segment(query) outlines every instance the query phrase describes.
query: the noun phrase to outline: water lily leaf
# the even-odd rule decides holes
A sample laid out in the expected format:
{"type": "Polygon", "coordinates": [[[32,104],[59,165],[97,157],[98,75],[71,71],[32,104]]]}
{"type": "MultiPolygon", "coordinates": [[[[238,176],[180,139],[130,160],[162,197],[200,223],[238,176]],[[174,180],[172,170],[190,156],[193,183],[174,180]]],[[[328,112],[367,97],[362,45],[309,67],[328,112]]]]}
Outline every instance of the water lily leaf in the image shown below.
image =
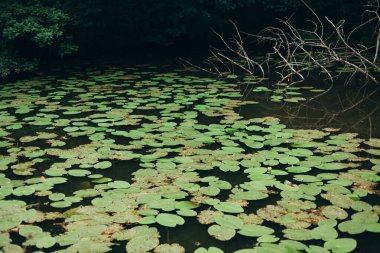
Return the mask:
{"type": "Polygon", "coordinates": [[[235,216],[229,215],[225,215],[222,217],[216,217],[215,220],[216,223],[221,226],[236,229],[240,229],[243,225],[244,224],[242,220],[239,218],[235,216]]]}
{"type": "Polygon", "coordinates": [[[97,141],[105,139],[105,135],[101,133],[98,133],[90,135],[89,139],[93,141],[97,141]]]}
{"type": "Polygon", "coordinates": [[[306,251],[308,247],[303,243],[297,241],[291,240],[281,240],[280,243],[280,245],[282,245],[286,247],[287,248],[294,250],[300,251],[304,250],[306,251]]]}
{"type": "Polygon", "coordinates": [[[161,199],[161,194],[152,193],[148,193],[146,194],[145,194],[138,196],[136,202],[137,200],[137,203],[141,204],[148,203],[161,199]]]}
{"type": "Polygon", "coordinates": [[[68,170],[67,173],[72,176],[79,177],[83,177],[91,174],[91,172],[87,170],[81,169],[71,169],[73,170],[68,170]]]}
{"type": "Polygon", "coordinates": [[[128,182],[119,180],[118,180],[111,182],[107,184],[109,187],[117,189],[125,189],[130,187],[130,184],[128,182]]]}
{"type": "Polygon", "coordinates": [[[178,209],[193,209],[199,207],[199,205],[194,203],[190,201],[179,201],[175,203],[175,208],[178,209]]]}
{"type": "Polygon", "coordinates": [[[322,189],[318,186],[313,184],[301,184],[300,186],[299,184],[299,188],[303,191],[303,193],[307,195],[314,196],[319,195],[322,189]]]}
{"type": "Polygon", "coordinates": [[[183,225],[185,222],[185,220],[180,216],[173,214],[165,213],[161,213],[157,215],[156,220],[157,223],[163,226],[170,227],[175,227],[178,225],[183,225]]]}
{"type": "Polygon", "coordinates": [[[360,212],[356,213],[351,216],[352,220],[365,224],[377,223],[379,221],[379,217],[376,213],[369,211],[363,211],[365,212],[360,212]]]}
{"type": "Polygon", "coordinates": [[[333,227],[325,225],[326,226],[319,226],[315,228],[311,231],[311,234],[314,239],[321,239],[325,241],[329,241],[330,240],[335,239],[338,237],[338,233],[333,227]]]}
{"type": "Polygon", "coordinates": [[[311,235],[311,230],[300,228],[302,229],[284,229],[282,232],[284,233],[284,237],[289,239],[299,241],[303,241],[312,240],[313,238],[312,233],[311,235]]]}
{"type": "Polygon", "coordinates": [[[91,200],[92,205],[96,206],[97,207],[106,207],[112,204],[112,199],[107,198],[103,197],[99,198],[95,198],[91,200]]]}
{"type": "Polygon", "coordinates": [[[336,239],[325,242],[324,247],[325,248],[332,251],[334,253],[346,253],[351,252],[356,248],[357,244],[356,240],[349,238],[339,238],[337,239],[336,239]]]}
{"type": "Polygon", "coordinates": [[[380,149],[366,149],[365,151],[370,154],[377,156],[380,156],[380,149]]]}
{"type": "Polygon", "coordinates": [[[199,222],[199,223],[204,224],[209,224],[214,223],[216,218],[218,217],[222,217],[224,215],[222,212],[218,211],[206,210],[204,210],[200,212],[197,217],[199,222]]]}
{"type": "Polygon", "coordinates": [[[229,196],[233,199],[251,200],[258,200],[267,198],[269,195],[263,192],[257,191],[248,191],[246,192],[237,192],[229,196]]]}
{"type": "Polygon", "coordinates": [[[20,235],[26,238],[30,236],[38,236],[38,235],[43,233],[43,229],[37,226],[31,225],[22,225],[21,227],[20,225],[19,233],[20,235]]]}
{"type": "Polygon", "coordinates": [[[213,206],[218,210],[227,213],[240,213],[244,212],[244,210],[239,204],[231,202],[221,202],[213,206]]]}
{"type": "Polygon", "coordinates": [[[218,240],[223,241],[227,241],[231,239],[235,236],[236,232],[235,229],[230,228],[221,226],[219,225],[213,225],[208,228],[208,233],[212,236],[218,240]]]}
{"type": "Polygon", "coordinates": [[[207,249],[203,247],[197,249],[193,252],[196,253],[224,253],[224,251],[218,248],[214,247],[210,247],[207,249]]]}
{"type": "Polygon", "coordinates": [[[224,171],[225,172],[236,172],[240,170],[240,169],[239,165],[228,164],[224,164],[224,163],[219,166],[220,170],[224,171]]]}
{"type": "Polygon", "coordinates": [[[66,132],[70,132],[68,133],[73,132],[80,130],[79,129],[79,127],[78,127],[72,126],[74,127],[66,127],[62,129],[66,132]]]}
{"type": "Polygon", "coordinates": [[[74,192],[75,196],[83,198],[94,197],[100,195],[100,192],[95,189],[82,189],[74,192]]]}
{"type": "Polygon", "coordinates": [[[326,217],[332,219],[338,219],[342,220],[347,218],[348,217],[348,213],[343,209],[339,207],[331,205],[329,206],[327,206],[322,209],[322,214],[326,217]]]}
{"type": "Polygon", "coordinates": [[[7,244],[9,245],[5,245],[2,249],[3,252],[6,253],[22,253],[24,252],[23,248],[18,245],[12,244],[7,244]]]}
{"type": "Polygon", "coordinates": [[[72,205],[72,202],[66,201],[56,201],[58,202],[54,202],[50,204],[52,207],[59,208],[66,208],[72,205]]]}
{"type": "Polygon", "coordinates": [[[347,168],[347,165],[343,163],[325,163],[315,166],[319,169],[324,170],[341,170],[347,168]]]}
{"type": "Polygon", "coordinates": [[[343,232],[346,232],[350,234],[360,234],[366,231],[366,224],[361,223],[358,221],[353,220],[349,220],[343,222],[338,225],[339,230],[343,232]]]}
{"type": "Polygon", "coordinates": [[[303,173],[308,172],[312,169],[311,168],[302,166],[290,166],[292,167],[287,167],[286,170],[291,173],[303,173]]]}
{"type": "Polygon", "coordinates": [[[55,245],[56,243],[56,241],[54,237],[48,236],[44,236],[40,237],[37,237],[36,240],[36,246],[41,249],[42,248],[49,248],[55,245]]]}
{"type": "Polygon", "coordinates": [[[95,169],[106,169],[112,166],[112,163],[109,161],[101,161],[103,162],[96,163],[94,166],[95,169]]]}
{"type": "Polygon", "coordinates": [[[182,209],[178,210],[175,212],[179,215],[186,217],[193,217],[197,216],[197,212],[193,210],[189,209],[182,209]]]}
{"type": "Polygon", "coordinates": [[[216,187],[222,190],[228,190],[232,188],[232,186],[229,182],[221,180],[217,180],[219,181],[214,181],[209,183],[211,187],[212,186],[216,187]]]}
{"type": "Polygon", "coordinates": [[[253,249],[243,249],[236,251],[233,252],[235,253],[257,253],[258,252],[256,248],[255,249],[251,248],[253,249]]]}
{"type": "Polygon", "coordinates": [[[309,248],[306,249],[306,252],[309,253],[330,253],[330,251],[320,246],[312,245],[310,245],[309,248]]]}
{"type": "MultiPolygon", "coordinates": [[[[112,238],[118,240],[122,241],[123,240],[130,240],[136,237],[141,237],[148,236],[154,238],[159,238],[159,234],[157,228],[151,227],[149,227],[145,225],[141,225],[139,226],[135,226],[131,228],[126,230],[122,230],[117,232],[112,235],[112,238]]],[[[93,229],[95,234],[96,233],[101,233],[104,229],[104,227],[94,226],[93,229]]]]}
{"type": "Polygon", "coordinates": [[[369,140],[364,143],[372,147],[380,148],[380,139],[378,138],[370,138],[369,140]]]}
{"type": "Polygon", "coordinates": [[[285,157],[281,157],[279,161],[282,164],[287,164],[292,165],[299,164],[300,162],[300,161],[297,157],[289,156],[283,156],[285,157]]]}
{"type": "Polygon", "coordinates": [[[33,194],[35,192],[35,188],[31,185],[29,186],[21,186],[13,190],[13,195],[18,196],[27,196],[33,194]]]}
{"type": "Polygon", "coordinates": [[[59,201],[65,198],[65,194],[61,193],[54,193],[50,195],[49,194],[49,199],[53,201],[59,201]]]}
{"type": "Polygon", "coordinates": [[[350,208],[354,201],[350,198],[347,196],[339,193],[335,193],[329,192],[330,193],[322,194],[321,195],[322,197],[328,200],[334,205],[345,209],[349,209],[350,208]]]}
{"type": "Polygon", "coordinates": [[[278,241],[279,239],[279,238],[273,235],[264,235],[260,237],[257,240],[258,242],[263,243],[273,243],[278,241]]]}
{"type": "Polygon", "coordinates": [[[149,207],[153,209],[161,209],[165,211],[173,211],[175,208],[175,200],[173,199],[161,199],[148,203],[148,207],[149,207]]]}
{"type": "Polygon", "coordinates": [[[185,253],[185,248],[180,245],[176,243],[172,244],[161,244],[154,249],[154,253],[185,253]]]}
{"type": "Polygon", "coordinates": [[[159,245],[159,241],[158,238],[154,237],[146,236],[138,236],[133,238],[129,241],[128,242],[126,246],[126,249],[128,253],[135,253],[148,252],[151,250],[152,250],[159,245]]]}
{"type": "Polygon", "coordinates": [[[258,224],[258,225],[263,223],[263,219],[257,215],[253,213],[248,214],[242,213],[237,216],[242,220],[244,224],[258,224]]]}
{"type": "Polygon", "coordinates": [[[370,224],[367,224],[366,226],[366,230],[370,232],[379,233],[380,233],[380,223],[374,223],[370,224]]]}
{"type": "Polygon", "coordinates": [[[292,178],[296,181],[309,183],[322,181],[321,180],[321,179],[315,176],[302,174],[300,175],[296,175],[292,178]]]}
{"type": "Polygon", "coordinates": [[[268,227],[259,225],[251,224],[245,224],[247,225],[243,225],[241,229],[238,232],[239,234],[250,237],[260,237],[264,235],[268,235],[274,233],[274,230],[268,227]]]}
{"type": "Polygon", "coordinates": [[[156,217],[154,216],[145,216],[147,217],[143,217],[139,220],[139,224],[143,224],[144,225],[156,223],[156,217]]]}
{"type": "Polygon", "coordinates": [[[213,186],[210,186],[206,187],[202,187],[198,190],[202,193],[209,196],[216,196],[220,193],[220,189],[217,187],[213,186]]]}

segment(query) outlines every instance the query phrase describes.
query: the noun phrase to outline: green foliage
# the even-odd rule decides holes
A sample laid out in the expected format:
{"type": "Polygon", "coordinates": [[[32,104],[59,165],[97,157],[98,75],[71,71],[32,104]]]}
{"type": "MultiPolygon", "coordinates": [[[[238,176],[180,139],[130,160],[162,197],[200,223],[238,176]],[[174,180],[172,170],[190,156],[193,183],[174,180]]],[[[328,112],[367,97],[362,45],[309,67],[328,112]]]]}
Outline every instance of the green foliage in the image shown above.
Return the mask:
{"type": "Polygon", "coordinates": [[[3,76],[13,73],[23,72],[32,70],[36,68],[38,63],[38,59],[43,54],[64,56],[77,50],[77,47],[70,43],[70,36],[65,34],[67,26],[70,20],[69,16],[61,10],[53,6],[44,5],[44,1],[0,1],[0,57],[0,75],[3,76]]]}
{"type": "Polygon", "coordinates": [[[37,65],[36,61],[34,60],[27,60],[18,56],[17,54],[13,53],[13,54],[6,49],[5,49],[3,45],[0,45],[0,76],[6,76],[12,73],[16,73],[32,71],[32,70],[36,69],[37,65]]]}

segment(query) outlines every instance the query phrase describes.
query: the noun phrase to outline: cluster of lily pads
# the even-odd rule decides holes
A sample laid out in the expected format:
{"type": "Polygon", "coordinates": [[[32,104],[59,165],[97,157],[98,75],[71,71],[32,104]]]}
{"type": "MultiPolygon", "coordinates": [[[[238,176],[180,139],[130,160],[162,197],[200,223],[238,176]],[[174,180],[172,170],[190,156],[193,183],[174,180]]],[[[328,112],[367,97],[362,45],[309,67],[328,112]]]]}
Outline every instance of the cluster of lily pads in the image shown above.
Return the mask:
{"type": "MultiPolygon", "coordinates": [[[[237,247],[235,253],[286,252],[351,252],[357,248],[356,235],[367,232],[380,233],[380,206],[369,199],[378,197],[377,183],[380,179],[380,139],[363,140],[354,133],[341,133],[334,130],[289,129],[276,118],[271,117],[244,119],[236,112],[238,107],[248,102],[240,102],[240,92],[230,78],[219,80],[188,75],[179,70],[163,72],[153,67],[143,66],[139,68],[75,71],[69,72],[69,77],[50,76],[4,84],[0,88],[0,233],[0,252],[41,252],[74,253],[119,251],[120,246],[130,253],[149,252],[163,253],[186,252],[179,242],[167,243],[159,237],[162,228],[179,228],[187,222],[196,220],[206,230],[211,238],[227,243],[234,238],[246,238],[250,243],[237,247]],[[78,180],[88,182],[79,188],[71,186],[78,180]],[[116,166],[119,171],[117,180],[111,172],[116,166]]],[[[192,244],[196,253],[220,253],[222,246],[200,245],[195,240],[192,244]]],[[[297,90],[288,88],[288,93],[297,90]]]]}
{"type": "Polygon", "coordinates": [[[285,83],[279,82],[275,83],[272,87],[258,85],[256,84],[261,83],[267,79],[265,78],[260,78],[249,76],[242,78],[241,84],[248,85],[249,91],[255,93],[263,93],[269,98],[271,102],[282,103],[280,102],[293,103],[297,103],[302,102],[308,100],[305,97],[305,93],[310,93],[310,94],[323,92],[325,90],[316,88],[312,86],[296,86],[285,83]]]}

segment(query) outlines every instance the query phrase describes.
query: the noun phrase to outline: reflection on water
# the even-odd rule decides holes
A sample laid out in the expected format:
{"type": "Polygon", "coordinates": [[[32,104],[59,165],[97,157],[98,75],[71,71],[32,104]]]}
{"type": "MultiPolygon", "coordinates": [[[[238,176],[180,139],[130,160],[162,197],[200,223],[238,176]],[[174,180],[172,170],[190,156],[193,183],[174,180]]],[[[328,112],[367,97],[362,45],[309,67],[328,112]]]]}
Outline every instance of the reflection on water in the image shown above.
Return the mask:
{"type": "Polygon", "coordinates": [[[287,125],[294,128],[309,128],[313,129],[332,128],[339,128],[345,132],[355,132],[366,138],[375,137],[380,136],[380,129],[376,126],[380,125],[380,91],[375,87],[365,87],[361,88],[336,85],[320,94],[308,96],[308,100],[297,104],[289,103],[275,103],[268,101],[267,96],[260,96],[252,93],[247,97],[261,102],[254,106],[243,106],[240,111],[240,114],[245,117],[272,115],[279,118],[287,125]]]}

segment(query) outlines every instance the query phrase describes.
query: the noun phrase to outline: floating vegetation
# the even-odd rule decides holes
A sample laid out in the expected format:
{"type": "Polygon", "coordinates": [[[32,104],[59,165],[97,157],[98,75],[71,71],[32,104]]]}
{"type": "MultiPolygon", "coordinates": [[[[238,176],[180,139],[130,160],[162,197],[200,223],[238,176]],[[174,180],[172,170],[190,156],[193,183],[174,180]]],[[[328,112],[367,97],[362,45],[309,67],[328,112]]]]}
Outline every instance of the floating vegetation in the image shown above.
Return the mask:
{"type": "MultiPolygon", "coordinates": [[[[379,214],[380,206],[369,199],[378,197],[377,185],[380,180],[380,139],[363,140],[354,133],[341,133],[335,130],[291,129],[273,117],[243,119],[235,110],[246,102],[240,101],[240,92],[232,81],[239,78],[230,74],[225,81],[184,75],[181,71],[161,72],[152,67],[148,73],[136,67],[125,71],[111,68],[103,72],[89,69],[85,74],[75,71],[69,72],[70,77],[61,79],[58,75],[1,85],[0,116],[0,252],[22,252],[27,249],[61,253],[125,251],[130,252],[185,253],[185,246],[167,239],[164,231],[175,229],[178,234],[188,223],[197,223],[210,237],[222,242],[217,245],[199,245],[187,236],[196,253],[222,253],[222,246],[237,238],[245,241],[235,249],[235,253],[260,252],[351,252],[359,246],[355,234],[380,232],[379,214]]],[[[279,86],[271,97],[273,101],[298,102],[303,100],[301,90],[319,91],[305,88],[279,86]]],[[[254,92],[273,92],[268,88],[255,85],[254,92]]]]}

